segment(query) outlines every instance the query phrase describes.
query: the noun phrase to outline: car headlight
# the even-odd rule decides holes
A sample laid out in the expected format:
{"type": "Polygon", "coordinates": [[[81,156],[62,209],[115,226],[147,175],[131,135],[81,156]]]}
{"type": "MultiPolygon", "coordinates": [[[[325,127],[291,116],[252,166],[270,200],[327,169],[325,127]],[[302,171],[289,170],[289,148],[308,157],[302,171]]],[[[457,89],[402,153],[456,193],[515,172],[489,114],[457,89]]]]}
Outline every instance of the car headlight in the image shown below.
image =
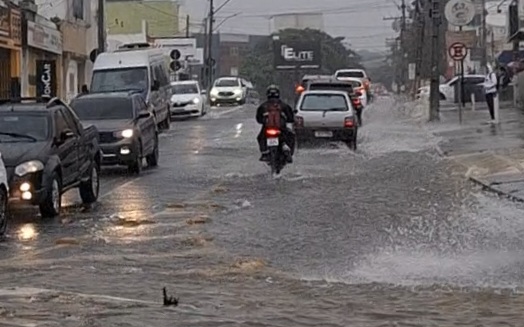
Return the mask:
{"type": "Polygon", "coordinates": [[[234,92],[237,96],[238,95],[242,94],[242,90],[238,89],[234,90],[234,92]]]}
{"type": "Polygon", "coordinates": [[[127,129],[120,132],[116,132],[115,135],[118,138],[129,138],[133,137],[134,133],[133,129],[127,129]]]}
{"type": "Polygon", "coordinates": [[[217,89],[213,88],[212,90],[211,88],[210,94],[214,96],[218,95],[218,93],[219,93],[217,89]]]}
{"type": "Polygon", "coordinates": [[[198,98],[194,98],[193,101],[194,104],[198,104],[200,101],[200,99],[198,98]]]}
{"type": "Polygon", "coordinates": [[[35,160],[31,160],[33,161],[28,161],[16,166],[15,170],[15,174],[20,177],[30,173],[34,173],[40,171],[44,169],[44,165],[41,161],[35,160]]]}

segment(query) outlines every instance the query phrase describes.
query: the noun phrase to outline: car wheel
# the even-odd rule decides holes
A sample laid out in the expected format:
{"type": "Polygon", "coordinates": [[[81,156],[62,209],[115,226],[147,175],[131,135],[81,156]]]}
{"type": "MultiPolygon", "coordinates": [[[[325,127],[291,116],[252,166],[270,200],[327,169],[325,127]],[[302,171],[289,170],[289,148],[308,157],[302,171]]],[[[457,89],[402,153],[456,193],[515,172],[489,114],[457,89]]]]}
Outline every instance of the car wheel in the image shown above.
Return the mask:
{"type": "Polygon", "coordinates": [[[100,180],[99,176],[100,170],[100,166],[94,161],[90,170],[90,175],[88,180],[80,184],[79,189],[80,196],[84,204],[89,204],[93,203],[97,201],[99,195],[100,185],[100,180]]]}
{"type": "Polygon", "coordinates": [[[6,189],[2,187],[1,189],[0,187],[0,237],[4,237],[7,229],[8,219],[8,194],[6,189]]]}
{"type": "Polygon", "coordinates": [[[136,175],[140,175],[140,174],[142,170],[142,148],[140,144],[139,152],[135,160],[135,161],[128,165],[128,172],[131,174],[136,175]]]}
{"type": "Polygon", "coordinates": [[[159,154],[159,144],[158,135],[156,135],[155,138],[155,143],[154,148],[152,153],[146,157],[146,160],[149,167],[154,167],[158,166],[159,154]]]}
{"type": "Polygon", "coordinates": [[[50,180],[49,178],[49,183],[46,188],[46,195],[43,201],[39,206],[42,217],[51,218],[59,215],[60,213],[62,192],[61,187],[61,181],[56,171],[52,173],[50,180]]]}

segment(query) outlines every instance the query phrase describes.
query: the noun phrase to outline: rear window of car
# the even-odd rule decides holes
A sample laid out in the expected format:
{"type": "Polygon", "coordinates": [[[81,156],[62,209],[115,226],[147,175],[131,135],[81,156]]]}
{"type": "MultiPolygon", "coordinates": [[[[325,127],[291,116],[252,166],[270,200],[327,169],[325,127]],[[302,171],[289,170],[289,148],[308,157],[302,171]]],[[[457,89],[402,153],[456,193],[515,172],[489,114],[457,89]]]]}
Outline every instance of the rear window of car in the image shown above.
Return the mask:
{"type": "Polygon", "coordinates": [[[311,83],[309,86],[309,90],[335,90],[347,92],[352,92],[352,86],[351,84],[347,84],[327,83],[311,83]]]}
{"type": "Polygon", "coordinates": [[[359,71],[344,71],[342,72],[338,72],[336,75],[337,78],[341,77],[358,78],[364,78],[365,76],[363,72],[359,71]]]}
{"type": "Polygon", "coordinates": [[[340,94],[306,94],[303,99],[299,110],[306,111],[323,111],[327,110],[332,111],[348,111],[349,109],[348,103],[346,97],[340,94]]]}

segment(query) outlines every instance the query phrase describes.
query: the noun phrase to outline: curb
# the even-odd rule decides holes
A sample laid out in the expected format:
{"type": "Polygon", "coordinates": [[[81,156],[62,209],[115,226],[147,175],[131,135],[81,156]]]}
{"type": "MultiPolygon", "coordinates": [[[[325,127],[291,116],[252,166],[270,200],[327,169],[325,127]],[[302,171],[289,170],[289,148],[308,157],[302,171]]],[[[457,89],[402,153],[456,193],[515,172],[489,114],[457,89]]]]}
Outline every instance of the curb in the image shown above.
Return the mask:
{"type": "Polygon", "coordinates": [[[489,183],[481,178],[473,177],[471,176],[467,178],[474,183],[481,186],[483,190],[491,192],[498,195],[498,196],[507,198],[508,199],[515,202],[524,203],[524,198],[514,196],[510,193],[507,193],[500,190],[496,189],[489,183]]]}

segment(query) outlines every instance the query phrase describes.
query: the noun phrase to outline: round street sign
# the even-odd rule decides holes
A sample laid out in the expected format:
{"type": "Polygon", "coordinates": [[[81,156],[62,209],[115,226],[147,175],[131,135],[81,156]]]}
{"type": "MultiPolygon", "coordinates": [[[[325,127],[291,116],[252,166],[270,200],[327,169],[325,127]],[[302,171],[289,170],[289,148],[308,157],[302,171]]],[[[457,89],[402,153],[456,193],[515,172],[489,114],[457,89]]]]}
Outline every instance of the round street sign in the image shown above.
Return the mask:
{"type": "Polygon", "coordinates": [[[449,47],[448,51],[450,56],[453,60],[458,61],[465,59],[467,55],[467,48],[465,44],[460,42],[455,42],[449,47]]]}
{"type": "Polygon", "coordinates": [[[476,8],[474,4],[471,0],[449,0],[445,7],[445,16],[447,20],[451,25],[458,26],[464,26],[468,24],[473,20],[476,13],[476,8]]]}

